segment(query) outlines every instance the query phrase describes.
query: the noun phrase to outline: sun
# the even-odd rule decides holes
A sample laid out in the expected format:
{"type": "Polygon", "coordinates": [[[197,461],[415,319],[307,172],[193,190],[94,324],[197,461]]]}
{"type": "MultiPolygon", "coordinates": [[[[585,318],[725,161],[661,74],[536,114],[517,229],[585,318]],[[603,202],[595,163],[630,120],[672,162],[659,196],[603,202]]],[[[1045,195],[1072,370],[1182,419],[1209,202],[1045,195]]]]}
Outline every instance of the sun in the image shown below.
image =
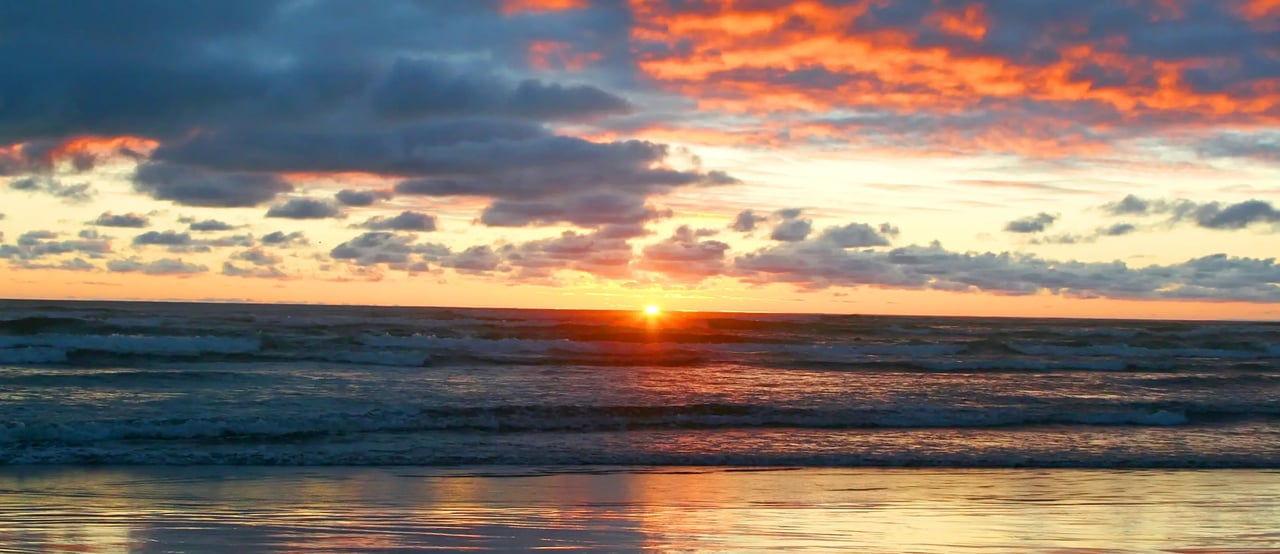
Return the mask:
{"type": "Polygon", "coordinates": [[[644,314],[648,316],[655,316],[660,314],[661,312],[660,308],[656,305],[647,305],[643,310],[644,314]]]}

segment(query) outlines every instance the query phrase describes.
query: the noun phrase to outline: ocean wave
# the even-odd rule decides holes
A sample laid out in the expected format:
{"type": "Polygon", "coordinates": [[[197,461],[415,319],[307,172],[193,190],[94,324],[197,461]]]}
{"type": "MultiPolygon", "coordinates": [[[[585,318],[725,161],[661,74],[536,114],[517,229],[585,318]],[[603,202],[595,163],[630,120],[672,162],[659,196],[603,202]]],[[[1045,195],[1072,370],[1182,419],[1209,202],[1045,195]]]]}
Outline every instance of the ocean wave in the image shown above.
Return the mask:
{"type": "Polygon", "coordinates": [[[76,351],[90,351],[124,355],[195,356],[208,353],[219,354],[241,354],[258,352],[261,347],[261,340],[255,337],[185,336],[122,335],[41,334],[26,336],[0,336],[0,352],[16,351],[33,348],[61,351],[65,354],[76,351]]]}
{"type": "Polygon", "coordinates": [[[1022,408],[978,409],[925,407],[894,409],[797,409],[725,404],[701,404],[676,406],[509,406],[405,409],[268,418],[169,418],[64,422],[0,422],[0,443],[64,443],[77,444],[122,440],[191,440],[195,439],[289,441],[325,436],[438,431],[499,433],[554,432],[596,432],[653,429],[714,429],[787,428],[822,429],[895,428],[971,428],[1055,425],[1118,426],[1177,426],[1190,424],[1193,416],[1181,408],[1142,406],[1099,407],[1068,412],[1051,412],[1022,408]]]}

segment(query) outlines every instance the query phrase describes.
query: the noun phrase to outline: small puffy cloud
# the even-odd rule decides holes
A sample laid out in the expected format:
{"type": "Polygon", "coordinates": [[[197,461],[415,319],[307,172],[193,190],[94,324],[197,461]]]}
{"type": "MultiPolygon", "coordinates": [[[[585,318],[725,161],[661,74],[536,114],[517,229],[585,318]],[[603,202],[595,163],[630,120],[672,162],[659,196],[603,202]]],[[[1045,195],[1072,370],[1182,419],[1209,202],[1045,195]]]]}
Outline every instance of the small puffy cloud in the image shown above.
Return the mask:
{"type": "Polygon", "coordinates": [[[435,244],[414,244],[417,235],[407,235],[381,231],[371,231],[362,234],[337,246],[330,251],[330,258],[348,261],[364,266],[383,264],[396,268],[409,269],[414,255],[425,261],[434,261],[449,254],[449,248],[435,244]]]}
{"type": "Polygon", "coordinates": [[[233,225],[218,220],[210,219],[200,221],[193,221],[189,223],[189,227],[190,231],[203,232],[224,231],[234,229],[233,225]]]}
{"type": "Polygon", "coordinates": [[[1127,223],[1118,223],[1105,227],[1099,230],[1099,234],[1105,236],[1121,236],[1133,233],[1138,229],[1135,225],[1127,223]]]}
{"type": "Polygon", "coordinates": [[[1013,233],[1025,234],[1043,232],[1046,228],[1054,223],[1057,219],[1056,215],[1042,212],[1034,216],[1031,216],[1015,220],[1007,223],[1004,228],[1005,231],[1013,233]]]}
{"type": "Polygon", "coordinates": [[[1131,194],[1125,196],[1122,200],[1105,204],[1102,206],[1102,210],[1107,213],[1114,216],[1125,215],[1146,215],[1151,208],[1152,202],[1140,198],[1131,194]]]}
{"type": "Polygon", "coordinates": [[[112,251],[110,240],[104,239],[83,237],[79,240],[56,240],[60,235],[56,232],[45,230],[34,230],[22,234],[18,237],[16,245],[0,245],[0,258],[15,260],[33,260],[45,257],[73,253],[85,255],[91,258],[101,258],[112,251]]]}
{"type": "Polygon", "coordinates": [[[74,204],[83,203],[92,200],[94,193],[88,183],[84,183],[72,185],[64,185],[58,180],[50,177],[32,176],[10,181],[9,188],[13,190],[34,193],[46,194],[58,198],[64,202],[74,204]]]}
{"type": "Polygon", "coordinates": [[[757,228],[758,224],[762,223],[768,220],[767,216],[758,215],[751,208],[740,212],[730,226],[732,230],[745,233],[753,231],[757,228]]]}
{"type": "Polygon", "coordinates": [[[1225,206],[1215,202],[1200,205],[1194,212],[1194,219],[1199,226],[1207,228],[1228,230],[1245,228],[1254,223],[1280,223],[1280,211],[1276,210],[1269,202],[1258,200],[1250,200],[1225,206]]]}
{"type": "Polygon", "coordinates": [[[344,216],[341,211],[335,204],[324,201],[307,198],[293,198],[283,203],[274,205],[268,211],[265,217],[274,218],[301,219],[314,219],[335,218],[344,216]]]}
{"type": "Polygon", "coordinates": [[[360,190],[344,189],[335,194],[335,200],[340,204],[344,206],[355,207],[364,207],[369,206],[378,200],[384,200],[391,199],[395,194],[390,190],[378,189],[368,190],[360,190]]]}
{"type": "Polygon", "coordinates": [[[1254,199],[1231,204],[1224,204],[1220,202],[1197,202],[1185,199],[1167,200],[1145,200],[1129,194],[1123,200],[1102,205],[1102,210],[1111,215],[1167,215],[1171,223],[1189,221],[1202,228],[1220,230],[1232,230],[1243,229],[1257,223],[1280,224],[1280,212],[1270,202],[1254,199]]]}
{"type": "Polygon", "coordinates": [[[432,232],[436,230],[436,217],[427,214],[410,211],[405,211],[393,217],[373,217],[357,226],[371,230],[383,230],[432,232]]]}
{"type": "Polygon", "coordinates": [[[818,237],[818,241],[836,246],[840,248],[858,248],[863,247],[886,246],[890,244],[888,237],[898,235],[898,229],[886,223],[881,225],[878,229],[867,224],[854,222],[843,226],[826,228],[818,237]]]}
{"type": "Polygon", "coordinates": [[[119,214],[114,214],[108,211],[102,214],[92,222],[93,225],[111,227],[134,228],[145,228],[150,224],[149,219],[144,215],[135,213],[119,214]]]}
{"type": "Polygon", "coordinates": [[[242,267],[238,266],[232,262],[228,261],[223,263],[222,270],[223,275],[239,277],[275,279],[284,279],[289,276],[278,268],[273,266],[256,266],[242,267]]]}
{"type": "Polygon", "coordinates": [[[191,236],[187,233],[179,233],[175,231],[150,231],[137,235],[132,241],[134,245],[153,245],[176,246],[185,246],[192,243],[191,236]]]}
{"type": "Polygon", "coordinates": [[[134,176],[134,188],[158,200],[168,200],[182,205],[201,207],[250,207],[260,205],[273,199],[279,194],[293,191],[293,186],[276,175],[263,173],[223,173],[167,163],[155,162],[139,165],[134,176]]]}
{"type": "Polygon", "coordinates": [[[283,261],[281,257],[259,248],[252,248],[247,250],[235,253],[231,257],[236,260],[245,261],[257,266],[268,266],[277,264],[283,261]]]}
{"type": "Polygon", "coordinates": [[[187,263],[180,259],[162,259],[149,262],[141,261],[135,258],[123,260],[112,260],[107,262],[107,269],[112,272],[133,273],[141,273],[149,275],[187,275],[208,272],[208,267],[203,265],[187,263]]]}
{"type": "Polygon", "coordinates": [[[812,220],[800,218],[803,209],[795,208],[777,210],[774,215],[780,219],[773,229],[770,235],[771,240],[786,242],[803,241],[812,231],[812,220]]]}
{"type": "Polygon", "coordinates": [[[286,233],[282,231],[275,231],[261,237],[261,243],[268,245],[282,247],[308,244],[308,241],[302,232],[294,232],[286,233]]]}
{"type": "Polygon", "coordinates": [[[499,268],[502,263],[502,258],[489,245],[471,246],[461,252],[450,255],[440,260],[440,266],[452,268],[463,273],[480,273],[493,271],[499,268]]]}
{"type": "Polygon", "coordinates": [[[680,226],[672,236],[660,242],[646,246],[642,251],[642,255],[638,267],[644,270],[659,272],[674,278],[699,279],[723,273],[725,254],[729,249],[729,244],[713,240],[699,240],[701,234],[687,226],[680,226]]]}
{"type": "Polygon", "coordinates": [[[626,237],[604,236],[599,232],[584,234],[572,231],[566,231],[557,237],[530,241],[504,249],[503,253],[508,264],[520,269],[520,276],[534,278],[545,277],[558,270],[577,270],[600,276],[620,278],[630,276],[630,266],[633,256],[633,250],[626,237]]]}

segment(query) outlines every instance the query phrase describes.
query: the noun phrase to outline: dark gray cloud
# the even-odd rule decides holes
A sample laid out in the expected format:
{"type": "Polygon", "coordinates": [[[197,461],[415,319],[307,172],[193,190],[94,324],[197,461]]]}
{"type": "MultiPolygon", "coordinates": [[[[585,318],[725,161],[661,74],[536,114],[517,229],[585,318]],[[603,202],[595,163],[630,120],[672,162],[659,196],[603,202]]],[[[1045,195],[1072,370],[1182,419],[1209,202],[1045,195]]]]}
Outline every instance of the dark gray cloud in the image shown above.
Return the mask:
{"type": "Polygon", "coordinates": [[[416,236],[380,231],[371,231],[362,234],[337,246],[330,251],[330,257],[337,260],[349,261],[362,266],[385,265],[395,269],[410,269],[410,264],[416,259],[418,263],[436,261],[449,254],[449,248],[433,243],[415,244],[416,236]]]}
{"type": "Polygon", "coordinates": [[[818,242],[826,243],[841,248],[858,248],[890,245],[889,237],[896,236],[899,232],[897,228],[887,223],[881,225],[877,228],[867,224],[857,222],[835,227],[825,228],[817,239],[818,242]]]}
{"type": "Polygon", "coordinates": [[[224,231],[234,229],[234,225],[217,220],[208,219],[201,221],[193,221],[189,222],[189,227],[190,231],[205,232],[224,231]]]}
{"type": "Polygon", "coordinates": [[[410,211],[405,211],[393,217],[373,217],[360,224],[359,227],[377,231],[413,231],[428,232],[435,231],[437,227],[436,218],[427,214],[410,211]]]}
{"type": "Polygon", "coordinates": [[[672,216],[671,210],[656,208],[647,204],[645,196],[616,191],[603,190],[547,200],[497,200],[485,209],[480,219],[486,226],[513,227],[532,225],[546,225],[563,222],[589,227],[640,225],[647,221],[672,216]]]}
{"type": "Polygon", "coordinates": [[[182,246],[191,244],[192,240],[188,233],[180,233],[173,231],[150,231],[137,235],[132,241],[134,245],[153,245],[176,246],[182,246]]]}
{"type": "Polygon", "coordinates": [[[731,229],[738,232],[750,232],[755,230],[759,224],[768,220],[767,216],[758,215],[751,209],[741,211],[730,226],[731,229]]]}
{"type": "Polygon", "coordinates": [[[375,189],[373,190],[360,190],[344,189],[335,194],[335,198],[338,203],[344,206],[357,207],[363,207],[372,205],[376,200],[386,200],[392,198],[395,194],[390,190],[375,189]]]}
{"type": "Polygon", "coordinates": [[[150,225],[150,220],[144,215],[135,213],[117,214],[108,211],[102,214],[91,223],[95,225],[110,227],[137,228],[144,228],[150,225]]]}
{"type": "Polygon", "coordinates": [[[137,273],[142,273],[150,275],[185,275],[203,273],[208,271],[208,267],[203,265],[187,263],[180,259],[161,259],[148,262],[139,260],[135,258],[117,260],[111,260],[107,262],[107,269],[112,272],[137,273]]]}
{"type": "Polygon", "coordinates": [[[239,260],[248,262],[256,266],[270,266],[278,264],[282,261],[281,257],[270,252],[266,251],[261,248],[253,248],[235,253],[230,257],[235,260],[239,260]]]}
{"type": "Polygon", "coordinates": [[[1003,229],[1008,232],[1023,234],[1044,232],[1047,227],[1051,225],[1057,220],[1058,216],[1042,212],[1034,216],[1030,216],[1008,222],[1003,229]]]}
{"type": "Polygon", "coordinates": [[[260,205],[273,199],[279,194],[293,191],[293,187],[278,176],[260,173],[225,173],[213,172],[165,163],[148,163],[139,166],[134,177],[134,188],[158,200],[168,200],[182,205],[204,207],[248,207],[260,205]]]}
{"type": "Polygon", "coordinates": [[[0,245],[0,257],[14,261],[36,260],[48,256],[55,256],[71,253],[85,255],[91,258],[101,258],[112,252],[112,247],[109,239],[92,238],[83,238],[79,240],[53,240],[59,238],[59,234],[55,232],[46,230],[33,230],[19,235],[16,245],[0,245]]]}
{"type": "Polygon", "coordinates": [[[336,218],[344,216],[339,207],[332,203],[325,201],[306,198],[292,198],[283,203],[274,205],[266,212],[266,217],[273,218],[302,219],[313,219],[336,218]]]}
{"type": "Polygon", "coordinates": [[[1153,200],[1142,199],[1132,195],[1128,195],[1120,201],[1103,205],[1101,210],[1111,215],[1166,215],[1171,223],[1190,222],[1202,228],[1221,230],[1232,230],[1243,229],[1255,224],[1280,224],[1280,211],[1268,202],[1254,199],[1231,204],[1225,204],[1215,201],[1202,203],[1184,199],[1168,200],[1159,199],[1153,200]]]}
{"type": "Polygon", "coordinates": [[[285,246],[303,245],[308,244],[308,240],[302,232],[294,232],[286,233],[282,231],[275,231],[261,237],[261,242],[267,245],[284,247],[285,246]]]}
{"type": "Polygon", "coordinates": [[[400,120],[423,117],[451,117],[484,115],[542,120],[573,120],[629,112],[632,106],[624,99],[589,85],[568,86],[531,79],[513,85],[495,77],[474,71],[464,72],[439,61],[398,59],[373,93],[373,107],[382,117],[400,120]]]}
{"type": "Polygon", "coordinates": [[[799,219],[802,214],[803,210],[798,208],[790,208],[775,211],[774,215],[781,220],[776,223],[770,235],[770,240],[789,242],[802,241],[812,232],[812,219],[799,219]]]}
{"type": "Polygon", "coordinates": [[[10,181],[9,186],[11,190],[45,194],[58,198],[67,203],[82,203],[91,201],[95,193],[87,182],[73,185],[63,185],[60,180],[49,177],[37,176],[32,176],[10,181]]]}

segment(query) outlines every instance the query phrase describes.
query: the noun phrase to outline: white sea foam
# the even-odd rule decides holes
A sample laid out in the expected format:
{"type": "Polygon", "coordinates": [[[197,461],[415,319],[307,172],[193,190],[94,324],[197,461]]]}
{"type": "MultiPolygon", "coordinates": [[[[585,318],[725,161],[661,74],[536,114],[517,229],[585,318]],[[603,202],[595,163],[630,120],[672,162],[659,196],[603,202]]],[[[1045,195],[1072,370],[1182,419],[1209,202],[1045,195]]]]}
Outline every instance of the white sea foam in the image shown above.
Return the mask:
{"type": "Polygon", "coordinates": [[[1014,343],[1009,346],[1022,354],[1049,356],[1074,356],[1140,358],[1182,357],[1189,358],[1210,358],[1244,360],[1256,359],[1278,355],[1276,348],[1261,347],[1257,350],[1237,350],[1198,348],[1151,348],[1121,344],[1077,346],[1069,346],[1021,343],[1014,343]]]}

